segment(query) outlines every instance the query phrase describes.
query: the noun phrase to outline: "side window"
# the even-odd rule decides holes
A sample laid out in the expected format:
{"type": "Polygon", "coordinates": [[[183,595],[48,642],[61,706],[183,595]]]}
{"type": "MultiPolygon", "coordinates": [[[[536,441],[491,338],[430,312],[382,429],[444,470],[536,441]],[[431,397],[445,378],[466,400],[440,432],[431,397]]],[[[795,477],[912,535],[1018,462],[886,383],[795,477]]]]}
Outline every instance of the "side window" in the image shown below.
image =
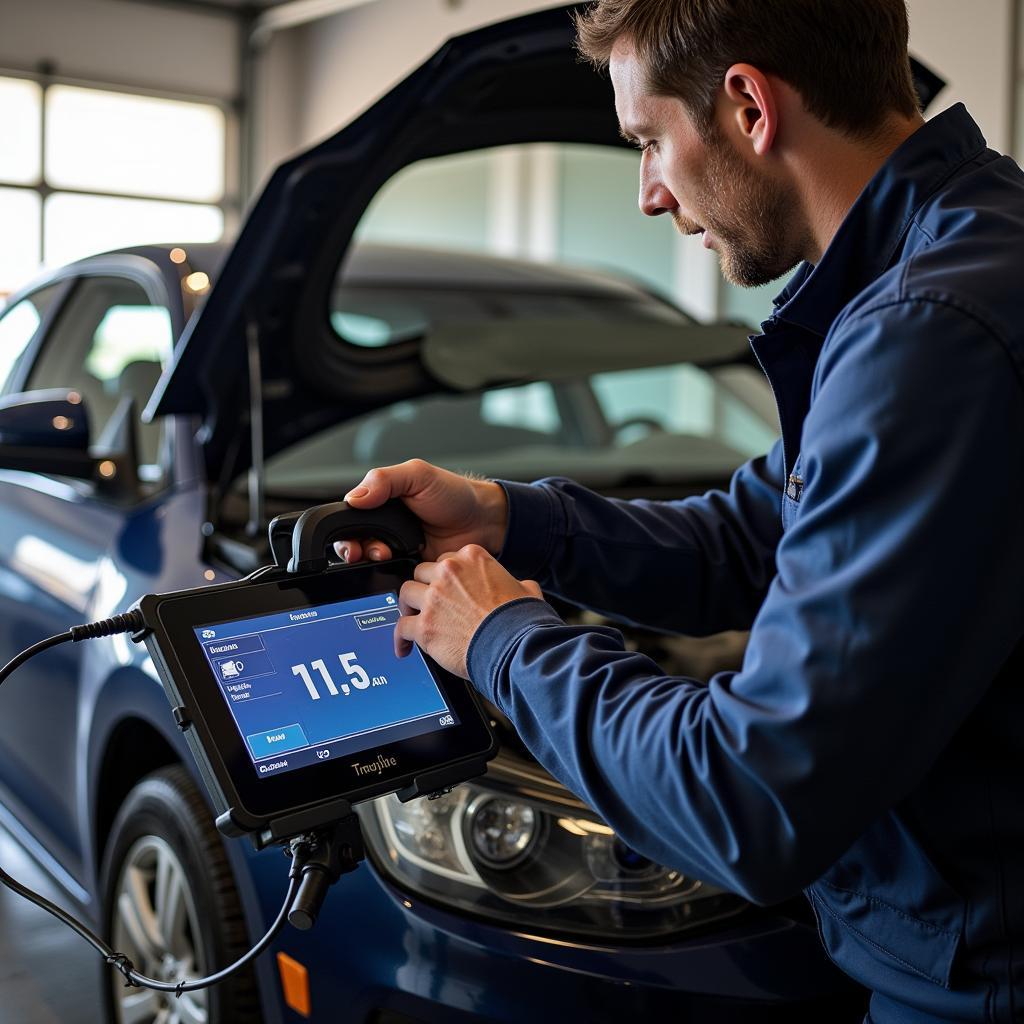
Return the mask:
{"type": "Polygon", "coordinates": [[[548,382],[535,382],[530,384],[493,390],[484,393],[481,398],[480,414],[483,424],[499,427],[519,428],[544,434],[553,435],[557,433],[562,424],[553,389],[548,382]]]}
{"type": "Polygon", "coordinates": [[[7,385],[13,370],[25,353],[41,323],[60,290],[60,285],[52,285],[33,293],[5,311],[0,318],[0,392],[8,390],[7,385]]]}
{"type": "Polygon", "coordinates": [[[778,437],[779,430],[770,401],[765,401],[766,386],[763,376],[745,367],[731,366],[710,373],[693,365],[681,364],[674,366],[637,369],[593,375],[591,385],[605,418],[612,428],[618,445],[629,446],[656,435],[713,439],[749,458],[766,452],[778,437]]]}
{"type": "MultiPolygon", "coordinates": [[[[89,414],[91,440],[99,441],[115,412],[126,399],[133,399],[137,418],[153,390],[172,349],[173,339],[169,312],[164,306],[154,305],[140,285],[122,278],[83,278],[60,315],[29,378],[31,389],[70,387],[82,393],[89,414]]],[[[141,478],[155,482],[161,475],[162,426],[158,423],[144,424],[137,420],[141,478]]]]}

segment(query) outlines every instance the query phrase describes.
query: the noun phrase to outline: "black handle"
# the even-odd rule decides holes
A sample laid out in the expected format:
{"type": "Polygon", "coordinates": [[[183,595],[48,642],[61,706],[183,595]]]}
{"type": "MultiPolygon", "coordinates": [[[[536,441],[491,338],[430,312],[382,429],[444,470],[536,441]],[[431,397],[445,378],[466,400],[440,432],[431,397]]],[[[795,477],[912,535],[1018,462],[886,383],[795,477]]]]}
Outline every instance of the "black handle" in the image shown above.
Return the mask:
{"type": "Polygon", "coordinates": [[[301,511],[279,515],[269,523],[269,538],[271,550],[275,564],[281,569],[285,569],[292,554],[292,538],[295,524],[301,516],[301,511]]]}
{"type": "MultiPolygon", "coordinates": [[[[422,524],[400,499],[392,499],[380,507],[369,510],[356,509],[344,502],[329,503],[311,508],[299,515],[292,528],[291,557],[287,566],[288,571],[293,573],[322,571],[328,564],[327,552],[332,542],[357,536],[378,538],[390,546],[395,556],[417,556],[424,539],[422,524]]],[[[274,525],[271,523],[271,542],[274,537],[274,525]]]]}

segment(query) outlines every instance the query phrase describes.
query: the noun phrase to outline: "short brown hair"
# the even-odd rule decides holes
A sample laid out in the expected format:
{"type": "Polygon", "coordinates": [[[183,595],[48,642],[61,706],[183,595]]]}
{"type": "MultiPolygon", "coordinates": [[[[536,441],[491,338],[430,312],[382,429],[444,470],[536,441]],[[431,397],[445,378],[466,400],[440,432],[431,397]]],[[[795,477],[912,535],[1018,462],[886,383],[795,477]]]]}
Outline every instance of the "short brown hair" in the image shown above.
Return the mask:
{"type": "Polygon", "coordinates": [[[645,68],[649,87],[659,94],[677,96],[685,102],[699,129],[707,133],[712,130],[714,105],[727,68],[741,61],[783,79],[800,93],[808,110],[827,125],[857,137],[871,137],[887,114],[895,112],[911,117],[918,109],[908,54],[908,18],[905,0],[600,0],[576,18],[579,51],[598,68],[606,67],[616,39],[627,36],[645,68]]]}

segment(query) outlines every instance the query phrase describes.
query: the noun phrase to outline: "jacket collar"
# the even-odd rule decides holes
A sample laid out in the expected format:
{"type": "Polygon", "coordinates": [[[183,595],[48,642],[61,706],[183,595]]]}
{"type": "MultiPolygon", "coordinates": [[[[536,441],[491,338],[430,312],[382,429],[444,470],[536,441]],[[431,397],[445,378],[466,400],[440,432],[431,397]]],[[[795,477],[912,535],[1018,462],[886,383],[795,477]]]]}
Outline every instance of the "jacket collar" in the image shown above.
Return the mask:
{"type": "Polygon", "coordinates": [[[824,338],[843,307],[892,265],[913,219],[938,188],[954,174],[956,170],[987,147],[985,137],[962,103],[957,104],[927,122],[897,148],[865,187],[846,216],[817,267],[803,263],[774,302],[776,308],[770,319],[793,324],[824,338]]]}

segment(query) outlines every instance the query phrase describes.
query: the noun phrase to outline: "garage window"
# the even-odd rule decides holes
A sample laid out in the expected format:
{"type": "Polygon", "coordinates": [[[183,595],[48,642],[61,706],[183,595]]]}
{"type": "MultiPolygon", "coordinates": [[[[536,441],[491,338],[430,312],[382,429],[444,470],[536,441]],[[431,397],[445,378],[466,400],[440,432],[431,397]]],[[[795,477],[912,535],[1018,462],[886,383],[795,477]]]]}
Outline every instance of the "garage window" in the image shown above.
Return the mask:
{"type": "Polygon", "coordinates": [[[0,77],[0,107],[4,112],[4,144],[0,149],[0,223],[5,224],[5,243],[0,258],[0,302],[42,266],[55,266],[98,252],[128,246],[164,242],[189,243],[217,241],[224,233],[225,213],[236,205],[226,190],[226,115],[219,105],[24,78],[0,77]]]}

